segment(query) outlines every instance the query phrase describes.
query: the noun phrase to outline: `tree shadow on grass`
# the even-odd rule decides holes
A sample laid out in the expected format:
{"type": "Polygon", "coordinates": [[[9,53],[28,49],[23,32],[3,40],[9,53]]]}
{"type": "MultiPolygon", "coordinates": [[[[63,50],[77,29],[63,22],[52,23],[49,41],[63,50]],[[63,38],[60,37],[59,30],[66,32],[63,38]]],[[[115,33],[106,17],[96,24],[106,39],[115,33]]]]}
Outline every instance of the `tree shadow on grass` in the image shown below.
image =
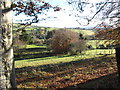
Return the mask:
{"type": "Polygon", "coordinates": [[[16,51],[14,56],[15,60],[19,60],[28,59],[40,58],[49,57],[54,55],[55,54],[46,50],[48,49],[44,48],[28,48],[26,49],[21,49],[17,52],[21,53],[19,54],[18,55],[16,51]],[[47,52],[44,52],[45,51],[47,52]]]}
{"type": "MultiPolygon", "coordinates": [[[[118,73],[116,72],[114,73],[112,73],[107,75],[92,79],[88,80],[87,80],[84,82],[82,82],[78,84],[74,84],[69,86],[70,85],[66,85],[68,86],[61,88],[65,90],[69,90],[73,89],[71,90],[78,89],[87,89],[87,90],[91,88],[92,89],[98,90],[99,89],[101,90],[103,88],[109,89],[108,90],[112,88],[116,88],[120,89],[120,83],[118,81],[118,73]]],[[[31,86],[33,81],[34,83],[34,81],[37,82],[37,81],[39,82],[43,80],[48,80],[46,81],[53,80],[55,79],[53,78],[60,77],[61,77],[61,79],[57,81],[56,79],[56,82],[65,83],[70,82],[75,83],[75,82],[68,78],[66,78],[62,79],[62,76],[66,75],[66,71],[65,73],[52,76],[39,77],[41,76],[39,75],[37,75],[33,77],[29,78],[23,80],[18,82],[17,84],[21,84],[21,83],[23,84],[29,82],[31,82],[31,86]]],[[[54,83],[50,83],[47,87],[49,88],[53,88],[55,85],[54,83]]],[[[39,85],[36,85],[36,89],[38,86],[39,85]]],[[[40,83],[45,84],[47,83],[43,83],[42,82],[40,83]]]]}
{"type": "MultiPolygon", "coordinates": [[[[34,59],[33,61],[37,61],[37,60],[35,60],[35,58],[45,58],[46,57],[56,56],[56,58],[64,58],[64,57],[68,57],[71,56],[71,55],[63,55],[63,54],[60,55],[53,52],[48,51],[46,48],[28,48],[28,49],[20,49],[21,52],[20,55],[17,55],[16,54],[14,56],[16,62],[17,60],[24,60],[24,59],[34,59]],[[29,54],[29,53],[31,53],[29,54]],[[23,52],[23,53],[22,53],[23,52]]],[[[45,60],[45,59],[42,59],[45,60]]],[[[73,56],[73,55],[72,55],[73,56]]],[[[30,61],[31,61],[31,60],[30,61]]]]}
{"type": "MultiPolygon", "coordinates": [[[[43,84],[47,84],[44,82],[47,81],[52,82],[46,87],[50,87],[61,86],[59,85],[55,85],[55,83],[62,83],[61,85],[65,84],[67,85],[63,87],[63,89],[67,89],[69,90],[71,88],[102,88],[113,87],[117,87],[115,85],[117,81],[111,83],[113,83],[112,87],[110,82],[110,84],[107,84],[109,81],[113,81],[113,77],[110,76],[115,76],[115,80],[117,80],[116,75],[118,74],[112,74],[108,72],[110,71],[105,68],[110,68],[106,66],[106,63],[111,63],[112,65],[110,58],[105,59],[105,57],[98,57],[102,59],[98,60],[96,60],[96,58],[80,60],[76,61],[73,61],[65,63],[54,64],[50,64],[34,67],[28,67],[20,68],[16,68],[16,73],[18,74],[17,78],[21,80],[18,80],[17,83],[20,84],[24,84],[28,82],[31,82],[31,85],[34,82],[39,82],[43,84]],[[18,75],[21,73],[25,73],[23,72],[27,72],[27,74],[18,75]],[[98,74],[99,73],[101,74],[96,77],[94,76],[98,74]],[[88,76],[92,77],[90,78],[92,79],[87,79],[88,76]],[[98,71],[100,69],[102,70],[102,73],[98,71]],[[81,75],[80,77],[74,76],[76,75],[81,75]],[[68,85],[67,83],[72,83],[72,85],[68,85]],[[82,80],[85,82],[80,82],[78,81],[82,80]],[[55,79],[58,77],[59,77],[59,80],[55,79]],[[71,79],[73,78],[77,78],[75,80],[71,79]],[[94,70],[99,72],[95,72],[93,73],[94,70]],[[109,78],[107,79],[103,78],[105,77],[109,78]],[[77,82],[78,82],[78,84],[74,84],[77,82]],[[105,86],[104,83],[106,83],[106,84],[105,86]],[[93,82],[92,84],[90,83],[93,82]],[[68,76],[69,74],[69,78],[68,76]],[[67,79],[66,77],[67,75],[67,79]],[[103,62],[105,63],[102,63],[103,62]],[[43,73],[44,72],[46,73],[43,73]],[[101,75],[102,74],[104,75],[101,75]],[[109,74],[111,75],[108,75],[109,74]],[[64,77],[66,78],[63,78],[64,77]],[[97,78],[99,79],[96,79],[97,78]],[[54,81],[56,82],[53,82],[54,81]]],[[[36,84],[36,87],[38,87],[40,86],[36,84]]]]}
{"type": "Polygon", "coordinates": [[[82,83],[70,86],[64,88],[65,90],[70,89],[78,89],[87,88],[91,88],[95,89],[95,90],[104,88],[108,89],[108,90],[112,88],[116,88],[120,89],[120,84],[118,80],[118,73],[116,72],[111,74],[103,76],[102,76],[98,78],[92,79],[82,83]]]}
{"type": "MultiPolygon", "coordinates": [[[[55,64],[48,64],[37,66],[31,66],[19,68],[17,68],[15,69],[19,71],[20,70],[25,70],[38,69],[48,72],[53,72],[57,71],[55,72],[59,71],[60,70],[60,66],[63,70],[63,67],[68,67],[70,65],[71,67],[71,64],[73,68],[74,65],[79,67],[80,65],[83,66],[86,64],[87,65],[99,63],[104,62],[110,62],[111,60],[104,61],[106,60],[103,61],[102,59],[100,60],[96,60],[94,59],[105,57],[103,56],[99,57],[86,59],[81,59],[74,61],[66,62],[62,63],[62,62],[55,64]],[[59,67],[59,69],[59,70],[57,69],[56,71],[55,68],[55,67],[59,67]]],[[[59,58],[69,57],[69,54],[68,56],[63,56],[59,58]]],[[[57,59],[59,57],[58,55],[57,59]]]]}
{"type": "Polygon", "coordinates": [[[26,59],[30,59],[41,58],[54,56],[54,53],[50,52],[48,53],[43,53],[31,54],[27,54],[19,56],[15,55],[15,61],[20,60],[26,59]]]}
{"type": "Polygon", "coordinates": [[[44,47],[39,47],[37,48],[32,48],[20,49],[23,50],[26,52],[29,51],[27,52],[32,51],[37,51],[35,50],[40,51],[42,50],[43,51],[47,49],[44,47]]]}

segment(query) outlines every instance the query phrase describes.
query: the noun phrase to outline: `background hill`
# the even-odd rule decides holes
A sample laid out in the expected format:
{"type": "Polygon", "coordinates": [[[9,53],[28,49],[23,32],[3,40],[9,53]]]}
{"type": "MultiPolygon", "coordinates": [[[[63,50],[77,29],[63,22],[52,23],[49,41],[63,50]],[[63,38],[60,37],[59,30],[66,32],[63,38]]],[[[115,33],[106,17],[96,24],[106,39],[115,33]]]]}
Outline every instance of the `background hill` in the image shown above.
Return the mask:
{"type": "MultiPolygon", "coordinates": [[[[66,28],[68,29],[76,32],[81,33],[85,36],[93,36],[95,32],[94,30],[85,30],[73,28],[66,28]]],[[[44,27],[34,26],[30,25],[32,26],[28,26],[24,29],[27,30],[31,30],[29,31],[33,30],[44,29],[48,31],[57,30],[61,28],[56,28],[48,27],[44,27]]],[[[13,30],[16,30],[21,27],[24,27],[24,25],[17,24],[13,24],[13,30]]]]}

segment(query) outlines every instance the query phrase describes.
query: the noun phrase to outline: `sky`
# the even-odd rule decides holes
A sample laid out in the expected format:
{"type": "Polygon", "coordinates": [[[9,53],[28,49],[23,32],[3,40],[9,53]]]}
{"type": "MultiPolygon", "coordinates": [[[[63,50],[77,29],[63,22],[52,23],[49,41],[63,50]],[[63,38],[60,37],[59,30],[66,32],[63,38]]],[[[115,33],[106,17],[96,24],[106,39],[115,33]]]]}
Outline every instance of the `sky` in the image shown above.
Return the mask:
{"type": "MultiPolygon", "coordinates": [[[[72,9],[74,8],[73,7],[69,5],[68,6],[67,0],[44,0],[53,6],[58,6],[62,8],[60,11],[55,12],[52,10],[48,11],[50,12],[44,12],[48,15],[47,16],[43,15],[38,15],[39,18],[42,19],[40,18],[53,17],[58,17],[56,18],[49,18],[45,20],[38,22],[40,23],[31,24],[34,25],[46,27],[53,27],[64,28],[75,27],[86,28],[90,28],[94,27],[99,23],[101,22],[98,20],[93,20],[90,24],[86,26],[86,20],[84,19],[75,17],[75,14],[73,13],[77,13],[83,17],[83,16],[87,16],[92,17],[94,14],[94,12],[91,13],[89,9],[87,8],[85,12],[81,14],[77,11],[72,9]],[[77,21],[75,20],[77,20],[80,22],[79,23],[77,21]],[[81,25],[82,24],[78,24],[81,23],[83,24],[81,25]]],[[[17,16],[16,15],[15,17],[13,13],[14,19],[13,17],[13,23],[17,23],[22,22],[18,20],[23,19],[29,18],[22,14],[17,16]]],[[[89,2],[95,3],[100,1],[102,0],[89,0],[89,2]]],[[[94,10],[92,11],[95,11],[95,8],[90,8],[94,10]]]]}

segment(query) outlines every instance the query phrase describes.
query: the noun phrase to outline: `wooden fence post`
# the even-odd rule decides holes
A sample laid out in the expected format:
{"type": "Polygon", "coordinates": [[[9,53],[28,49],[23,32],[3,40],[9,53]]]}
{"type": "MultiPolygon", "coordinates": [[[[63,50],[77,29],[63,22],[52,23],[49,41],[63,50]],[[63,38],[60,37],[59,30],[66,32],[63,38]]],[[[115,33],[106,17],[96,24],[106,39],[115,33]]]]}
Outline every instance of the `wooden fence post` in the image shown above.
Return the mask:
{"type": "Polygon", "coordinates": [[[120,82],[120,47],[116,47],[116,58],[118,71],[119,77],[119,84],[120,82]]]}

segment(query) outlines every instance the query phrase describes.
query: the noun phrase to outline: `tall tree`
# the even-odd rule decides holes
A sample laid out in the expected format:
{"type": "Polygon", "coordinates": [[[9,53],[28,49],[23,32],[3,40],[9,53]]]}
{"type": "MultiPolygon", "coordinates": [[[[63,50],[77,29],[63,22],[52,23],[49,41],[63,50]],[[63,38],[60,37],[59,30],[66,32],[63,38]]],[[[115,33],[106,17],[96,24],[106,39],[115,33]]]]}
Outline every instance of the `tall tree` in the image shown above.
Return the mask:
{"type": "Polygon", "coordinates": [[[0,63],[1,67],[0,72],[1,73],[0,76],[1,81],[0,83],[0,87],[3,88],[15,88],[16,86],[15,80],[15,76],[14,72],[15,73],[13,57],[13,53],[12,40],[12,18],[11,3],[12,3],[11,0],[6,0],[5,2],[1,1],[3,2],[0,1],[0,8],[2,11],[0,16],[2,17],[0,18],[1,20],[0,26],[1,30],[1,37],[2,53],[2,58],[0,59],[0,63]]]}
{"type": "Polygon", "coordinates": [[[56,6],[54,7],[53,7],[49,4],[41,0],[36,1],[32,0],[24,2],[24,0],[18,1],[20,0],[12,2],[11,0],[3,0],[1,1],[0,2],[0,33],[1,31],[0,35],[1,39],[0,39],[2,52],[0,56],[0,88],[5,88],[3,89],[10,88],[16,88],[15,75],[14,61],[13,56],[13,51],[12,28],[12,12],[13,10],[16,11],[16,15],[20,15],[18,14],[23,13],[28,16],[33,17],[35,17],[30,21],[28,20],[25,24],[24,22],[25,27],[19,29],[18,28],[18,32],[20,30],[25,30],[23,29],[27,26],[32,24],[33,23],[37,23],[39,20],[37,14],[40,14],[44,11],[42,10],[47,10],[51,8],[53,8],[54,11],[58,11],[62,8],[56,6]],[[40,4],[41,3],[43,4],[40,4]]]}

